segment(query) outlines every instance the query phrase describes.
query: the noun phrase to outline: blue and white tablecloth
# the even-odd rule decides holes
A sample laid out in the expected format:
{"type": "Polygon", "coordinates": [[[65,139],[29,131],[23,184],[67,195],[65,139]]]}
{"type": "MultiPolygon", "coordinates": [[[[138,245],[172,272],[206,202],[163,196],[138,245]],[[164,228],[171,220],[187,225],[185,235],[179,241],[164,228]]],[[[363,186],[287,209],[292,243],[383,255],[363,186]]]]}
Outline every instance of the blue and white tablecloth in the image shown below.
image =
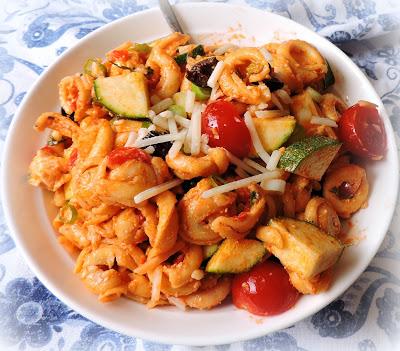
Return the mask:
{"type": "MultiPolygon", "coordinates": [[[[398,205],[390,230],[379,252],[366,271],[346,293],[327,307],[313,316],[287,329],[250,341],[205,349],[258,351],[269,350],[291,351],[296,350],[352,350],[367,351],[400,349],[400,205],[398,205]]],[[[0,0],[0,150],[2,150],[9,125],[27,90],[43,71],[66,49],[90,32],[107,23],[132,13],[156,6],[156,0],[97,0],[93,1],[75,0],[0,0]]],[[[52,295],[32,274],[15,246],[0,211],[0,350],[130,350],[182,350],[188,347],[157,344],[121,335],[101,327],[77,314],[52,295]]],[[[243,3],[289,17],[309,27],[339,45],[366,74],[382,98],[390,117],[398,140],[400,132],[400,0],[394,0],[264,0],[232,0],[231,3],[243,3]]]]}

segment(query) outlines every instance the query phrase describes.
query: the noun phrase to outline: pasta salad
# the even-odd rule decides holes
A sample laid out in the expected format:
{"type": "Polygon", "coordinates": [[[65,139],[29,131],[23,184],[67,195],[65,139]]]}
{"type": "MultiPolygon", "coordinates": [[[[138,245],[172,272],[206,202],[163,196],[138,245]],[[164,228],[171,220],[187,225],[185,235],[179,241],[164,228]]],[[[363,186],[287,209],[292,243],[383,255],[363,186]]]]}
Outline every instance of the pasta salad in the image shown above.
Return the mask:
{"type": "Polygon", "coordinates": [[[46,112],[39,116],[34,127],[38,131],[50,130],[47,145],[38,150],[29,167],[29,183],[53,192],[53,201],[59,212],[53,221],[58,240],[76,260],[74,271],[89,290],[98,296],[99,301],[107,303],[124,296],[151,307],[173,305],[181,309],[209,309],[219,305],[231,294],[234,305],[257,315],[272,315],[282,313],[293,306],[302,294],[316,294],[328,290],[334,278],[334,268],[346,245],[342,222],[367,205],[369,186],[365,169],[357,162],[361,158],[376,161],[384,157],[386,150],[386,136],[383,122],[374,104],[363,100],[350,107],[331,89],[336,79],[328,62],[314,46],[302,40],[292,40],[255,47],[238,47],[234,45],[210,46],[190,44],[188,34],[175,33],[147,44],[128,41],[107,53],[104,58],[90,58],[84,63],[82,72],[65,77],[59,83],[60,112],[46,112]]]}

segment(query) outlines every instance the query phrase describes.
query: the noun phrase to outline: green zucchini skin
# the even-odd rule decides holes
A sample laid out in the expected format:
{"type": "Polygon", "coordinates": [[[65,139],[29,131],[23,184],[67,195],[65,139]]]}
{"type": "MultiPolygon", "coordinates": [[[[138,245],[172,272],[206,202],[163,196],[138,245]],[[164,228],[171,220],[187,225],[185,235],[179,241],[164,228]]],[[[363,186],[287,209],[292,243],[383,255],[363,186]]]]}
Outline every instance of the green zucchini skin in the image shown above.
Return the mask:
{"type": "Polygon", "coordinates": [[[278,167],[287,171],[293,173],[315,180],[320,180],[339,150],[342,144],[338,141],[324,136],[313,136],[301,140],[287,147],[279,162],[278,167]]]}
{"type": "Polygon", "coordinates": [[[96,100],[116,116],[133,119],[147,118],[148,115],[149,103],[148,93],[146,79],[142,73],[138,72],[131,72],[131,73],[124,75],[109,77],[99,77],[94,82],[94,89],[96,100]]]}
{"type": "Polygon", "coordinates": [[[262,242],[257,240],[249,239],[236,240],[234,239],[225,239],[219,247],[217,251],[212,255],[206,267],[206,271],[210,273],[221,274],[226,274],[231,273],[235,274],[245,272],[251,269],[255,265],[260,262],[267,252],[262,242]]]}

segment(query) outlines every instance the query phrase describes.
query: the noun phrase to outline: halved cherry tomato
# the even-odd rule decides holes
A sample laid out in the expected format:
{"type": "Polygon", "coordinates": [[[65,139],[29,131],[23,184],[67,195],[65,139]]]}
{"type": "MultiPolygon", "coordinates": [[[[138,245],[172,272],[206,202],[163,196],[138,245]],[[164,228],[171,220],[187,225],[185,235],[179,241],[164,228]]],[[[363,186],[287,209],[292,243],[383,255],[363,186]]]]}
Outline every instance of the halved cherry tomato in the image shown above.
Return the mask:
{"type": "Polygon", "coordinates": [[[108,166],[111,168],[117,167],[127,161],[132,159],[148,163],[152,162],[151,161],[151,157],[145,152],[143,150],[132,147],[121,147],[113,150],[109,153],[108,158],[108,166]]]}
{"type": "Polygon", "coordinates": [[[351,152],[356,155],[374,160],[378,160],[383,158],[386,152],[386,135],[384,125],[376,107],[372,104],[364,103],[359,102],[344,111],[338,124],[339,139],[343,142],[345,147],[351,152]]]}
{"type": "Polygon", "coordinates": [[[209,104],[206,108],[202,115],[202,131],[206,133],[209,137],[209,145],[212,147],[223,147],[238,157],[242,158],[247,156],[250,151],[251,143],[251,139],[250,134],[243,120],[234,104],[227,101],[219,100],[209,104]]]}
{"type": "Polygon", "coordinates": [[[268,260],[257,265],[247,272],[236,275],[233,280],[232,289],[232,296],[234,305],[240,309],[244,309],[253,314],[265,316],[270,315],[276,315],[284,312],[290,309],[298,300],[300,296],[299,292],[291,285],[288,274],[281,264],[268,260]]]}

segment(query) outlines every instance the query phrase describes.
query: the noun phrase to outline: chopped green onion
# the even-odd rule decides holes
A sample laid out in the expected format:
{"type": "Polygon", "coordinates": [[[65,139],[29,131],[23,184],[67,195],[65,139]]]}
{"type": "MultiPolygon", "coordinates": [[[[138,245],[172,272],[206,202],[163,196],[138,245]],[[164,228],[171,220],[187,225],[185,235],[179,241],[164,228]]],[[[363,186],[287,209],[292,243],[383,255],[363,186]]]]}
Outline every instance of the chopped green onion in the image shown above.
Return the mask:
{"type": "Polygon", "coordinates": [[[121,65],[115,62],[112,62],[112,64],[119,68],[124,69],[126,69],[132,72],[134,72],[134,69],[128,67],[123,65],[121,65]]]}
{"type": "Polygon", "coordinates": [[[85,73],[95,78],[99,77],[100,76],[105,76],[107,72],[106,68],[101,62],[99,59],[88,59],[85,63],[83,68],[85,73]]]}
{"type": "Polygon", "coordinates": [[[147,128],[153,124],[149,121],[143,121],[142,124],[142,128],[147,128]]]}
{"type": "Polygon", "coordinates": [[[60,210],[60,219],[63,223],[68,224],[72,224],[77,220],[78,214],[78,213],[75,207],[67,202],[66,203],[60,210]]]}
{"type": "Polygon", "coordinates": [[[332,70],[330,65],[328,61],[326,59],[326,62],[328,70],[326,74],[323,82],[324,88],[325,89],[326,89],[330,86],[334,84],[335,84],[335,77],[332,70]]]}
{"type": "Polygon", "coordinates": [[[184,107],[181,106],[176,104],[173,104],[167,109],[177,115],[181,116],[186,117],[186,113],[184,107]]]}
{"type": "Polygon", "coordinates": [[[318,103],[321,101],[322,97],[322,95],[317,91],[311,87],[310,86],[306,88],[306,90],[313,100],[318,103]]]}
{"type": "Polygon", "coordinates": [[[202,101],[209,99],[211,94],[211,88],[203,88],[198,86],[193,83],[191,85],[191,89],[195,94],[196,99],[202,101]]]}
{"type": "Polygon", "coordinates": [[[143,53],[147,53],[151,51],[151,47],[148,44],[144,43],[135,43],[133,48],[137,51],[143,53]]]}
{"type": "Polygon", "coordinates": [[[186,64],[187,60],[187,58],[188,54],[186,53],[179,55],[175,57],[175,60],[178,65],[182,65],[186,64]]]}
{"type": "Polygon", "coordinates": [[[190,56],[194,58],[196,58],[198,56],[204,56],[205,54],[204,48],[203,45],[199,45],[197,46],[191,51],[190,56]]]}

